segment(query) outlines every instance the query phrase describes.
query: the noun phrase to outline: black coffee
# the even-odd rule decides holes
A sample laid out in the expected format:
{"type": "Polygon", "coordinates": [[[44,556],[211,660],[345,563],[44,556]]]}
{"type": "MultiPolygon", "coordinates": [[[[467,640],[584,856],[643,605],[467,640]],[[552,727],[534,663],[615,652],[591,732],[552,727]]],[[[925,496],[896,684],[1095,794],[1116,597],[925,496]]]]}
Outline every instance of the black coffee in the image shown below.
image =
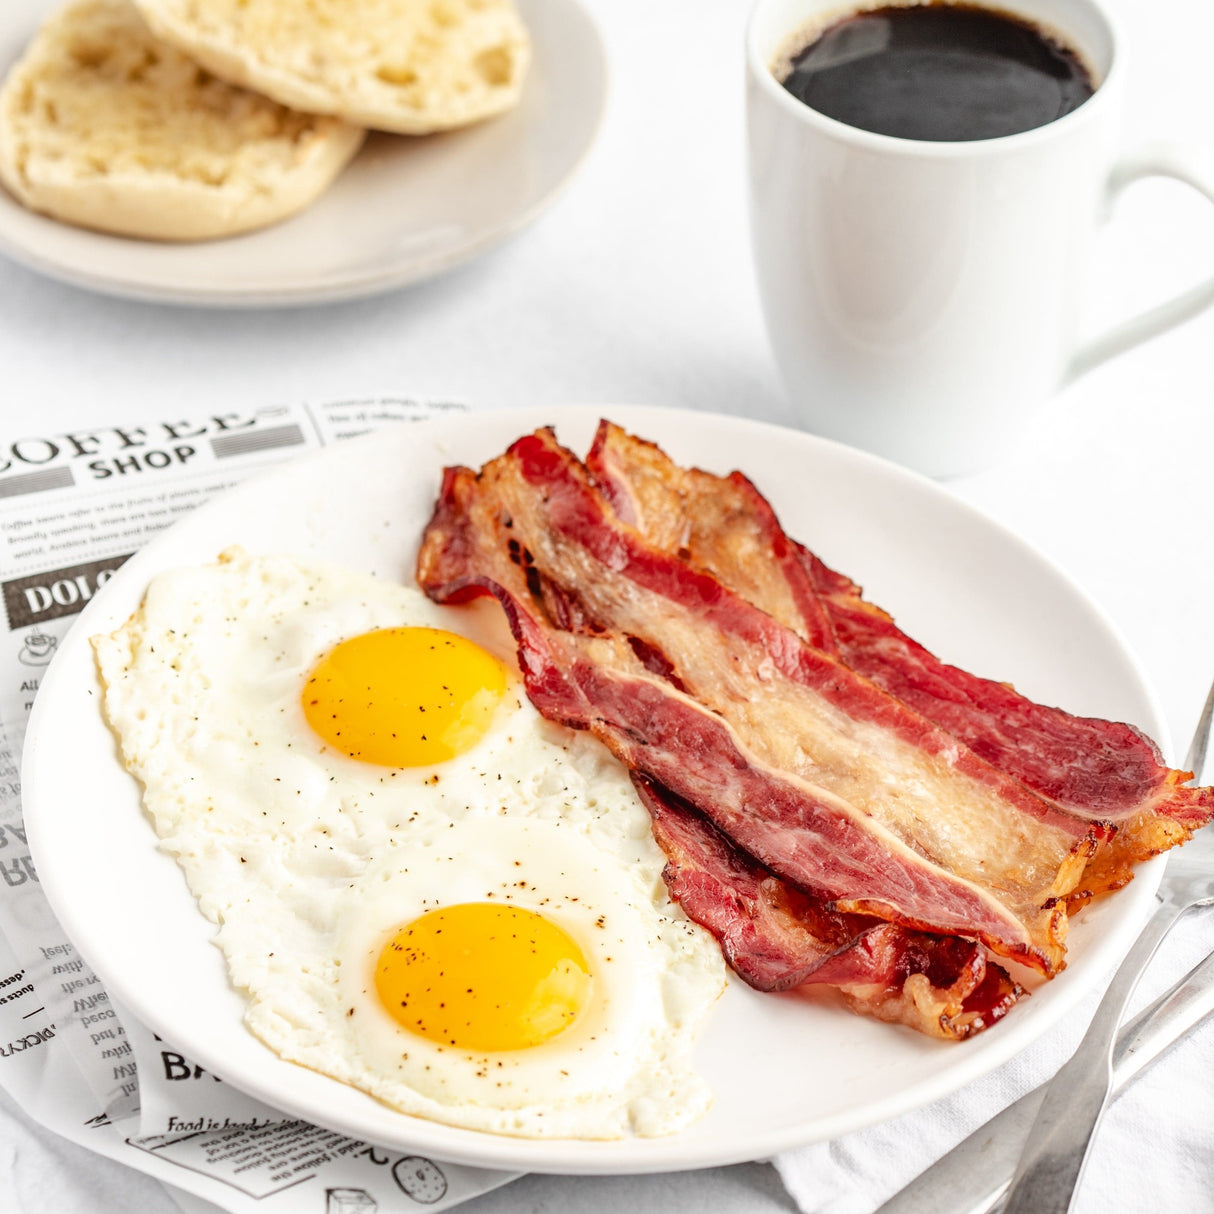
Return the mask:
{"type": "Polygon", "coordinates": [[[780,81],[789,92],[812,109],[854,127],[886,135],[925,141],[970,141],[1010,135],[1042,126],[1079,107],[1094,92],[1093,80],[1077,55],[1033,26],[1012,15],[969,5],[933,3],[871,9],[837,21],[791,58],[791,68],[780,81]]]}

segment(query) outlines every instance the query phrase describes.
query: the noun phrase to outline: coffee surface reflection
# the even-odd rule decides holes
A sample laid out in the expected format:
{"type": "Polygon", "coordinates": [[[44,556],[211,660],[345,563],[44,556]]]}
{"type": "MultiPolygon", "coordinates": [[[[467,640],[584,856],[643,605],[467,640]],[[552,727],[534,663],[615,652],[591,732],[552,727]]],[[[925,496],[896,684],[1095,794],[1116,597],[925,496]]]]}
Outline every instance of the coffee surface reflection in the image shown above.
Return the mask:
{"type": "Polygon", "coordinates": [[[775,69],[782,84],[794,97],[820,113],[859,129],[914,140],[942,142],[972,141],[1015,134],[1046,125],[1079,107],[1095,91],[1093,79],[1078,55],[1045,32],[1013,15],[975,6],[935,3],[875,8],[855,13],[814,32],[775,69]]]}

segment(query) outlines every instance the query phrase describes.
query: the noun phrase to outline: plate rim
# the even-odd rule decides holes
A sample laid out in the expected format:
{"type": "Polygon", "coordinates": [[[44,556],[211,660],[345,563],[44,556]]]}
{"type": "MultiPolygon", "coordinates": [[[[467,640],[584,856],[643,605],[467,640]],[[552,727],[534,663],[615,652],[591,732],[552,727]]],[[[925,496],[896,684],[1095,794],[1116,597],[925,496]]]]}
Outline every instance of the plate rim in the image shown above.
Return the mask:
{"type": "MultiPolygon", "coordinates": [[[[1124,909],[1115,930],[1096,938],[1074,965],[1084,980],[1059,989],[1031,1035],[1005,1020],[982,1039],[1003,1044],[960,1057],[961,1065],[941,1068],[933,1081],[919,1081],[912,1093],[885,1100],[877,1117],[860,1110],[834,1115],[824,1127],[788,1126],[781,1134],[767,1132],[760,1141],[741,1135],[732,1149],[679,1147],[679,1135],[655,1139],[628,1139],[609,1143],[564,1139],[520,1139],[455,1128],[398,1113],[404,1132],[385,1141],[357,1121],[283,1099],[259,1080],[226,1071],[221,1058],[180,1039],[160,1012],[145,1013],[146,1001],[131,992],[121,975],[108,972],[77,939],[81,916],[73,908],[70,893],[59,886],[54,861],[44,867],[50,849],[48,818],[39,808],[43,752],[52,749],[48,724],[69,654],[87,644],[90,619],[100,619],[111,596],[101,591],[74,622],[45,676],[29,720],[21,765],[29,842],[49,901],[65,932],[117,999],[144,1023],[240,1089],[270,1104],[351,1136],[471,1166],[577,1175],[679,1171],[746,1161],[853,1132],[906,1113],[956,1091],[1018,1055],[1057,1026],[1131,944],[1149,914],[1166,856],[1139,867],[1137,879],[1117,897],[1124,909]]],[[[779,425],[730,415],[650,406],[595,404],[484,410],[408,423],[399,433],[461,428],[490,416],[528,428],[564,420],[586,422],[589,414],[611,416],[633,429],[657,414],[674,423],[696,418],[726,430],[736,428],[822,447],[826,458],[854,462],[918,488],[1000,535],[1045,570],[1101,625],[1151,720],[1140,722],[1166,752],[1170,753],[1165,719],[1135,655],[1113,621],[1067,573],[1011,529],[929,479],[866,452],[779,425]]],[[[257,497],[276,482],[288,479],[343,452],[385,441],[382,430],[290,460],[217,496],[140,549],[111,580],[121,589],[168,565],[174,537],[185,528],[206,527],[209,515],[227,511],[244,496],[257,497]]]]}
{"type": "MultiPolygon", "coordinates": [[[[77,260],[48,256],[44,248],[31,248],[12,233],[4,218],[4,208],[11,208],[19,223],[27,217],[63,228],[91,241],[153,245],[157,243],[82,228],[27,209],[0,184],[0,254],[23,268],[64,285],[118,299],[182,307],[239,310],[300,307],[337,303],[374,297],[427,282],[476,259],[520,234],[560,199],[585,165],[601,134],[611,88],[610,67],[603,31],[583,0],[517,0],[522,5],[533,4],[550,11],[566,7],[570,19],[580,22],[594,57],[595,74],[600,82],[580,145],[548,187],[525,206],[506,215],[465,243],[414,257],[393,268],[375,264],[356,274],[328,274],[321,283],[301,283],[279,287],[259,285],[245,289],[229,287],[177,287],[166,281],[132,281],[80,267],[77,260]]],[[[166,243],[167,249],[193,248],[203,257],[216,240],[166,243]]],[[[258,231],[239,234],[242,238],[256,238],[258,231]]],[[[56,5],[39,0],[49,13],[56,5]]],[[[0,64],[0,77],[7,74],[8,64],[0,64]]],[[[5,31],[5,18],[0,14],[0,35],[5,31]]],[[[273,231],[279,224],[272,224],[259,231],[273,231]]],[[[323,203],[323,195],[307,209],[323,203]]]]}

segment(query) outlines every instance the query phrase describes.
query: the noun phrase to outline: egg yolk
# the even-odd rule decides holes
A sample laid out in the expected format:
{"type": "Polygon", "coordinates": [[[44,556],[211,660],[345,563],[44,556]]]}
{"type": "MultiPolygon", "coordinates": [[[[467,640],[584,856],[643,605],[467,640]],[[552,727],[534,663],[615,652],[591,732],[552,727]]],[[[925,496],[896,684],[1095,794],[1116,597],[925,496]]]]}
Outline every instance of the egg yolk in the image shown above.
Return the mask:
{"type": "Polygon", "coordinates": [[[302,706],[309,725],[325,741],[352,758],[390,767],[417,767],[443,762],[473,747],[486,732],[507,683],[504,665],[483,649],[460,635],[433,628],[401,627],[373,631],[342,641],[324,656],[308,678],[302,693],[302,706]]]}
{"type": "Polygon", "coordinates": [[[431,911],[401,928],[382,950],[375,968],[376,993],[388,1013],[408,1031],[452,1047],[491,1051],[522,1050],[549,1040],[573,1023],[586,1000],[591,977],[579,945],[562,929],[534,911],[508,905],[465,903],[431,911]]]}

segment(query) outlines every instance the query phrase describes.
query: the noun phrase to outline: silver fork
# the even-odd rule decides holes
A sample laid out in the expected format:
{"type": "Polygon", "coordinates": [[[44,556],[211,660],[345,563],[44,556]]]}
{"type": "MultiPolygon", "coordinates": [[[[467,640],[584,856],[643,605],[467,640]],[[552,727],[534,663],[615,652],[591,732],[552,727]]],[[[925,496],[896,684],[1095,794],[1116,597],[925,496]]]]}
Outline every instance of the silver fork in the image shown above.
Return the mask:
{"type": "MultiPolygon", "coordinates": [[[[1109,1100],[1112,1084],[1112,1049],[1125,1008],[1139,978],[1165,936],[1188,909],[1214,904],[1214,828],[1205,828],[1183,847],[1171,851],[1157,895],[1159,905],[1116,973],[1079,1047],[1050,1083],[1022,1151],[1002,1214],[1066,1214],[1071,1208],[1096,1127],[1109,1100]]],[[[1214,686],[1211,687],[1184,766],[1200,777],[1204,768],[1214,711],[1214,686]]]]}

